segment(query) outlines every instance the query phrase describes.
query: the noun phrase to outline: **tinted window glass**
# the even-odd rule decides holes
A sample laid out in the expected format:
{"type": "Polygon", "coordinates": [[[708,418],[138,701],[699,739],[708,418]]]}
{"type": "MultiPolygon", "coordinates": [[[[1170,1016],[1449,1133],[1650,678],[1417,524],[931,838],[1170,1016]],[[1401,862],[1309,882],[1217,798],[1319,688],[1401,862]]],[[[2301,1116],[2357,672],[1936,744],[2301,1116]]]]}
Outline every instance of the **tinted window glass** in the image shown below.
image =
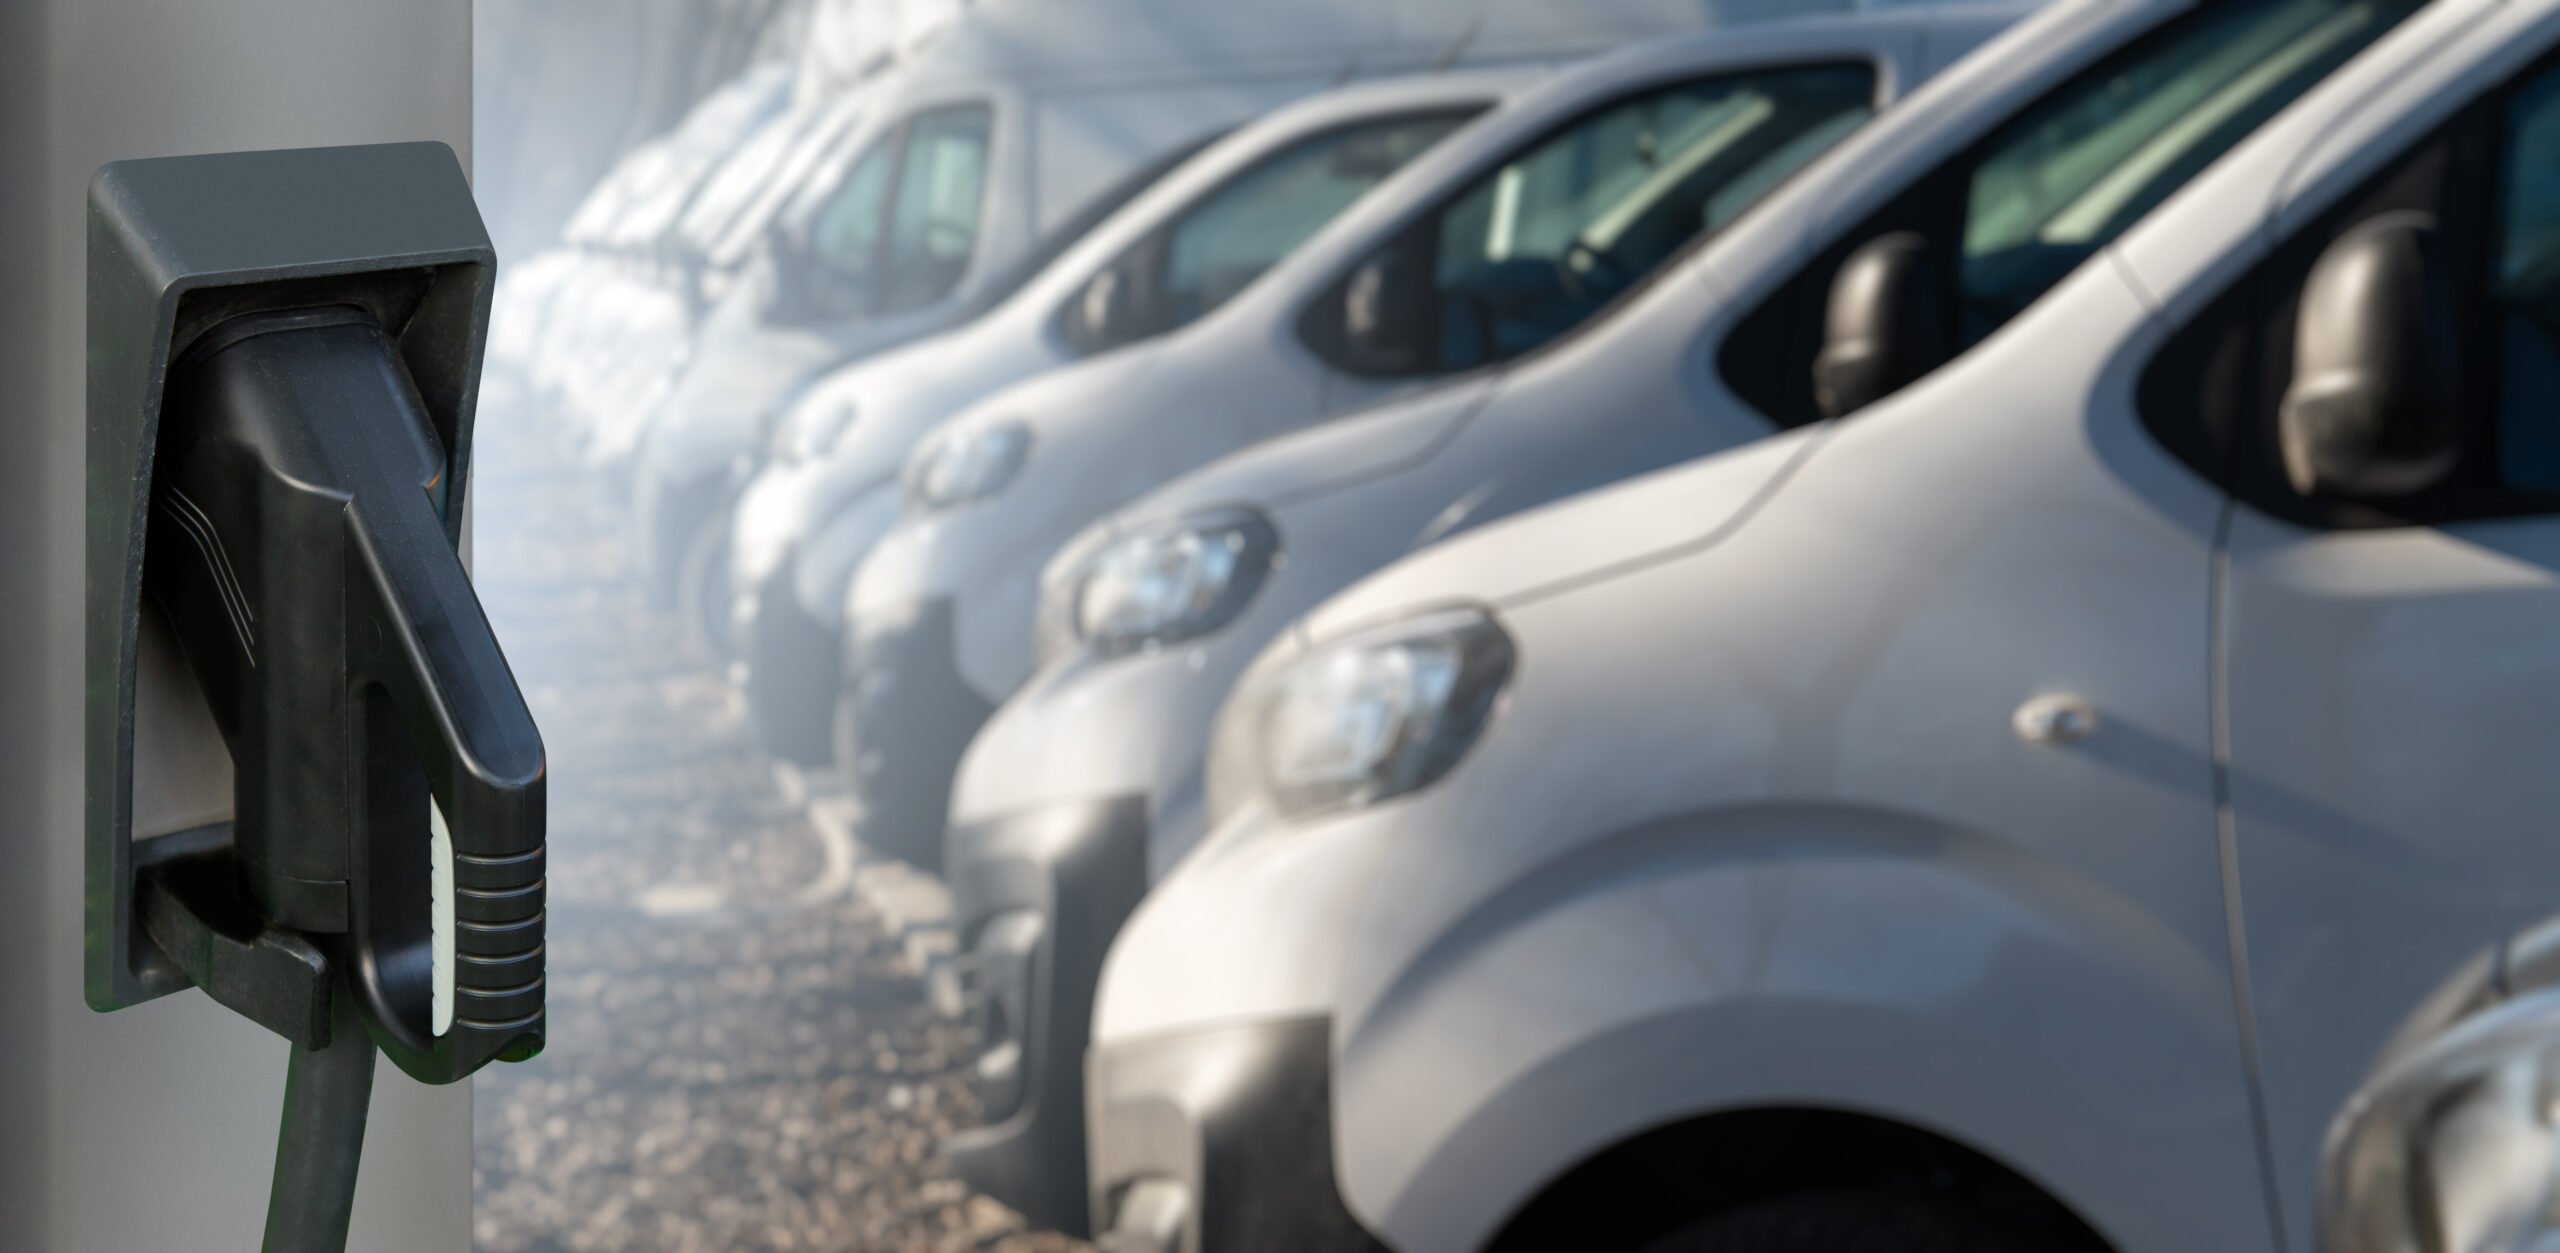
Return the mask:
{"type": "Polygon", "coordinates": [[[1280,150],[1227,179],[1097,274],[1059,313],[1059,333],[1079,351],[1096,352],[1174,329],[1209,313],[1241,291],[1387,176],[1473,117],[1476,109],[1451,109],[1367,121],[1315,135],[1280,150]]]}
{"type": "Polygon", "coordinates": [[[1032,251],[1015,261],[1007,273],[990,280],[981,296],[989,308],[1009,298],[1075,244],[1152,185],[1227,133],[1222,130],[1211,132],[1159,156],[1132,171],[1076,209],[1072,215],[1040,240],[1032,251]]]}
{"type": "Polygon", "coordinates": [[[2560,74],[2547,73],[2522,89],[2508,104],[2501,174],[2499,255],[2490,293],[2502,341],[2498,420],[2502,475],[2509,487],[2531,492],[2560,492],[2560,74]]]}
{"type": "Polygon", "coordinates": [[[1348,127],[1304,141],[1237,176],[1187,212],[1172,226],[1167,243],[1162,290],[1170,325],[1182,325],[1218,307],[1283,258],[1371,188],[1463,123],[1464,117],[1444,113],[1397,118],[1348,127]]]}
{"type": "Polygon", "coordinates": [[[1968,345],[1986,337],[2296,97],[2418,7],[2418,0],[2224,0],[2201,6],[2125,55],[2085,75],[2004,127],[1986,146],[1970,173],[1957,278],[1961,343],[1968,345]]]}
{"type": "Polygon", "coordinates": [[[842,312],[857,311],[866,305],[879,261],[885,199],[895,147],[895,133],[878,142],[855,162],[839,187],[812,219],[807,260],[819,272],[811,276],[829,295],[827,303],[842,312]]]}
{"type": "Polygon", "coordinates": [[[2560,513],[2560,70],[2545,64],[2509,83],[2486,87],[2474,102],[2285,240],[2169,337],[2142,377],[2138,401],[2145,425],[2167,450],[2253,508],[2304,526],[2341,529],[2383,528],[2560,513]],[[2339,371],[2334,337],[2316,376],[2302,378],[2304,309],[2313,277],[2343,240],[2385,219],[2423,227],[2416,259],[2430,270],[2419,292],[2426,344],[2401,344],[2403,309],[2377,303],[2353,331],[2325,318],[2332,334],[2361,335],[2375,370],[2339,371]],[[2306,492],[2291,472],[2285,410],[2307,385],[2313,393],[2362,386],[2383,417],[2398,425],[2390,455],[2411,461],[2436,449],[2451,453],[2450,464],[2426,465],[2397,482],[2322,482],[2306,492]]]}
{"type": "Polygon", "coordinates": [[[888,224],[879,309],[890,313],[928,305],[948,293],[965,274],[978,234],[991,131],[991,111],[983,105],[972,105],[920,114],[907,127],[888,224]]]}
{"type": "Polygon", "coordinates": [[[1873,109],[1873,72],[1866,65],[1833,65],[1710,79],[1649,92],[1597,110],[1538,143],[1458,196],[1438,214],[1431,280],[1436,297],[1436,368],[1456,369],[1507,358],[1543,343],[1585,319],[1696,236],[1724,225],[1773,185],[1863,121],[1873,109]]]}
{"type": "Polygon", "coordinates": [[[1812,369],[1822,351],[1834,280],[1853,252],[1885,236],[1907,233],[1921,242],[1914,308],[1885,318],[1915,346],[1919,377],[1997,330],[2261,124],[2421,6],[2424,0],[2209,0],[2180,13],[2088,66],[1907,188],[1793,274],[1729,333],[1717,350],[1719,371],[1736,393],[1780,426],[1819,420],[1812,369]]]}

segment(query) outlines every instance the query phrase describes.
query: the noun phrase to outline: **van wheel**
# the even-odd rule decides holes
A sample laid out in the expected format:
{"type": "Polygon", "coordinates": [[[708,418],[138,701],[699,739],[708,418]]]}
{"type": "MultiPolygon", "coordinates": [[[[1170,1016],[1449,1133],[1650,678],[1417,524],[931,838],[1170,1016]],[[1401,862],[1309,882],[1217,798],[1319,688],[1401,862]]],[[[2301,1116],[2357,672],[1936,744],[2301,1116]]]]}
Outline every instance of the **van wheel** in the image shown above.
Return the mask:
{"type": "Polygon", "coordinates": [[[1642,1253],[2038,1253],[2066,1247],[2004,1229],[1961,1200],[1904,1189],[1872,1188],[1802,1192],[1750,1203],[1691,1222],[1643,1246],[1642,1253]]]}
{"type": "Polygon", "coordinates": [[[697,528],[686,549],[677,573],[675,602],[685,645],[699,655],[724,660],[736,656],[732,627],[728,567],[729,527],[724,520],[697,528]]]}

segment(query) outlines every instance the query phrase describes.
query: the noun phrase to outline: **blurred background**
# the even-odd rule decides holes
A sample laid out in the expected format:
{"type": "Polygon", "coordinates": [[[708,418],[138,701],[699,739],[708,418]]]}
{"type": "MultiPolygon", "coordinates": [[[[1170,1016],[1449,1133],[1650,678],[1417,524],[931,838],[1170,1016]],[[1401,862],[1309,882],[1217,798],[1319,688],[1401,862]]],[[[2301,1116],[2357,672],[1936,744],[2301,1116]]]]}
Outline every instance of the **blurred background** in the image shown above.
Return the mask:
{"type": "Polygon", "coordinates": [[[702,97],[754,64],[784,62],[803,46],[817,0],[483,0],[475,5],[474,174],[483,213],[503,258],[522,259],[555,242],[576,206],[620,157],[675,125],[702,97]]]}
{"type": "MultiPolygon", "coordinates": [[[[1083,1246],[1058,1235],[1022,1233],[1022,1219],[950,1178],[934,1149],[968,1104],[961,1022],[933,1005],[924,975],[947,941],[938,884],[893,867],[872,870],[869,898],[855,895],[845,835],[819,833],[742,731],[737,696],[712,660],[689,650],[673,617],[643,604],[606,484],[582,468],[526,398],[496,391],[484,408],[476,567],[484,601],[542,724],[553,767],[553,1039],[542,1058],[482,1075],[475,1152],[476,1247],[494,1253],[618,1250],[1063,1249],[1083,1246]]],[[[804,55],[818,0],[484,0],[475,6],[475,183],[504,268],[556,246],[571,215],[615,164],[680,122],[707,95],[755,67],[778,67],[804,55]]],[[[867,27],[895,27],[893,2],[840,15],[867,27]]]]}

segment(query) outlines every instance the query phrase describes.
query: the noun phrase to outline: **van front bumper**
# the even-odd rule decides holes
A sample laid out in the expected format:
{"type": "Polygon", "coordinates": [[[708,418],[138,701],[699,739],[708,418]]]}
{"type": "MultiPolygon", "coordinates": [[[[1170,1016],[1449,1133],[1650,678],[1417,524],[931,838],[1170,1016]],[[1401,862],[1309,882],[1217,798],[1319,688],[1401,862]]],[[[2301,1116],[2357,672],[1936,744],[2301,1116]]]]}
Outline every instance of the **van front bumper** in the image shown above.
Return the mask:
{"type": "Polygon", "coordinates": [[[939,866],[949,795],[963,752],[996,706],[969,686],[959,671],[954,602],[945,597],[858,621],[849,620],[842,726],[837,737],[857,805],[856,836],[873,851],[926,868],[939,866]]]}
{"type": "Polygon", "coordinates": [[[965,942],[969,1006],[981,1038],[976,1081],[985,1125],[960,1131],[942,1148],[956,1175],[1043,1225],[1081,1236],[1087,1232],[1083,1061],[1102,961],[1113,938],[1145,892],[1148,828],[1144,797],[1126,796],[1044,807],[949,829],[944,868],[965,942]]]}
{"type": "Polygon", "coordinates": [[[1335,1184],[1331,1157],[1330,1018],[1313,1016],[1255,1021],[1124,1040],[1094,1048],[1088,1058],[1090,1204],[1110,1253],[1384,1253],[1385,1246],[1353,1219],[1335,1184]]]}
{"type": "Polygon", "coordinates": [[[803,765],[822,765],[832,761],[834,727],[845,652],[838,631],[806,614],[794,593],[791,563],[787,559],[763,577],[732,611],[733,636],[739,643],[745,700],[759,745],[774,756],[803,765]]]}

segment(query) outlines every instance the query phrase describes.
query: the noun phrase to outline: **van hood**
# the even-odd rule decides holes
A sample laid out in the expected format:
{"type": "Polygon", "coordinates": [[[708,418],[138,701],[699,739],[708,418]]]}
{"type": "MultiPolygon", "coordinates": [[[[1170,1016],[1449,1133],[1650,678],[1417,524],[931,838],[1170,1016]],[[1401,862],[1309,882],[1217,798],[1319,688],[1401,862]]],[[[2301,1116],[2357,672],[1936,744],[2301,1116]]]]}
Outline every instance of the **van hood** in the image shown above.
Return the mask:
{"type": "Polygon", "coordinates": [[[1365,579],[1309,614],[1300,628],[1306,641],[1319,642],[1355,629],[1454,604],[1474,603],[1500,610],[1567,591],[1579,585],[1703,550],[1734,533],[1820,445],[1831,426],[1826,423],[1782,433],[1768,439],[1519,514],[1427,548],[1365,579]]]}
{"type": "Polygon", "coordinates": [[[820,459],[825,477],[866,481],[895,474],[916,442],[990,392],[1058,365],[1058,354],[1039,337],[1008,321],[982,321],[863,359],[838,369],[807,388],[782,419],[788,425],[811,421],[830,409],[850,408],[845,431],[820,459]]]}
{"type": "Polygon", "coordinates": [[[1009,534],[998,546],[1049,536],[1049,543],[1074,533],[1093,519],[1239,446],[1250,425],[1225,408],[1168,385],[1163,373],[1167,345],[1159,338],[1062,366],[982,397],[915,446],[918,451],[942,439],[964,440],[999,427],[1019,427],[1029,435],[1030,459],[999,495],[952,512],[931,515],[936,531],[976,536],[975,544],[1009,534]]]}
{"type": "Polygon", "coordinates": [[[1207,509],[1246,504],[1273,509],[1391,474],[1425,461],[1483,407],[1500,385],[1498,377],[1479,377],[1392,399],[1386,403],[1252,446],[1177,479],[1135,501],[1108,521],[1116,528],[1147,525],[1207,509]]]}
{"type": "Polygon", "coordinates": [[[653,470],[673,481],[724,468],[737,455],[758,449],[778,411],[817,373],[840,359],[844,351],[834,339],[806,328],[761,328],[708,341],[696,354],[666,402],[661,418],[647,434],[644,454],[653,470]]]}

